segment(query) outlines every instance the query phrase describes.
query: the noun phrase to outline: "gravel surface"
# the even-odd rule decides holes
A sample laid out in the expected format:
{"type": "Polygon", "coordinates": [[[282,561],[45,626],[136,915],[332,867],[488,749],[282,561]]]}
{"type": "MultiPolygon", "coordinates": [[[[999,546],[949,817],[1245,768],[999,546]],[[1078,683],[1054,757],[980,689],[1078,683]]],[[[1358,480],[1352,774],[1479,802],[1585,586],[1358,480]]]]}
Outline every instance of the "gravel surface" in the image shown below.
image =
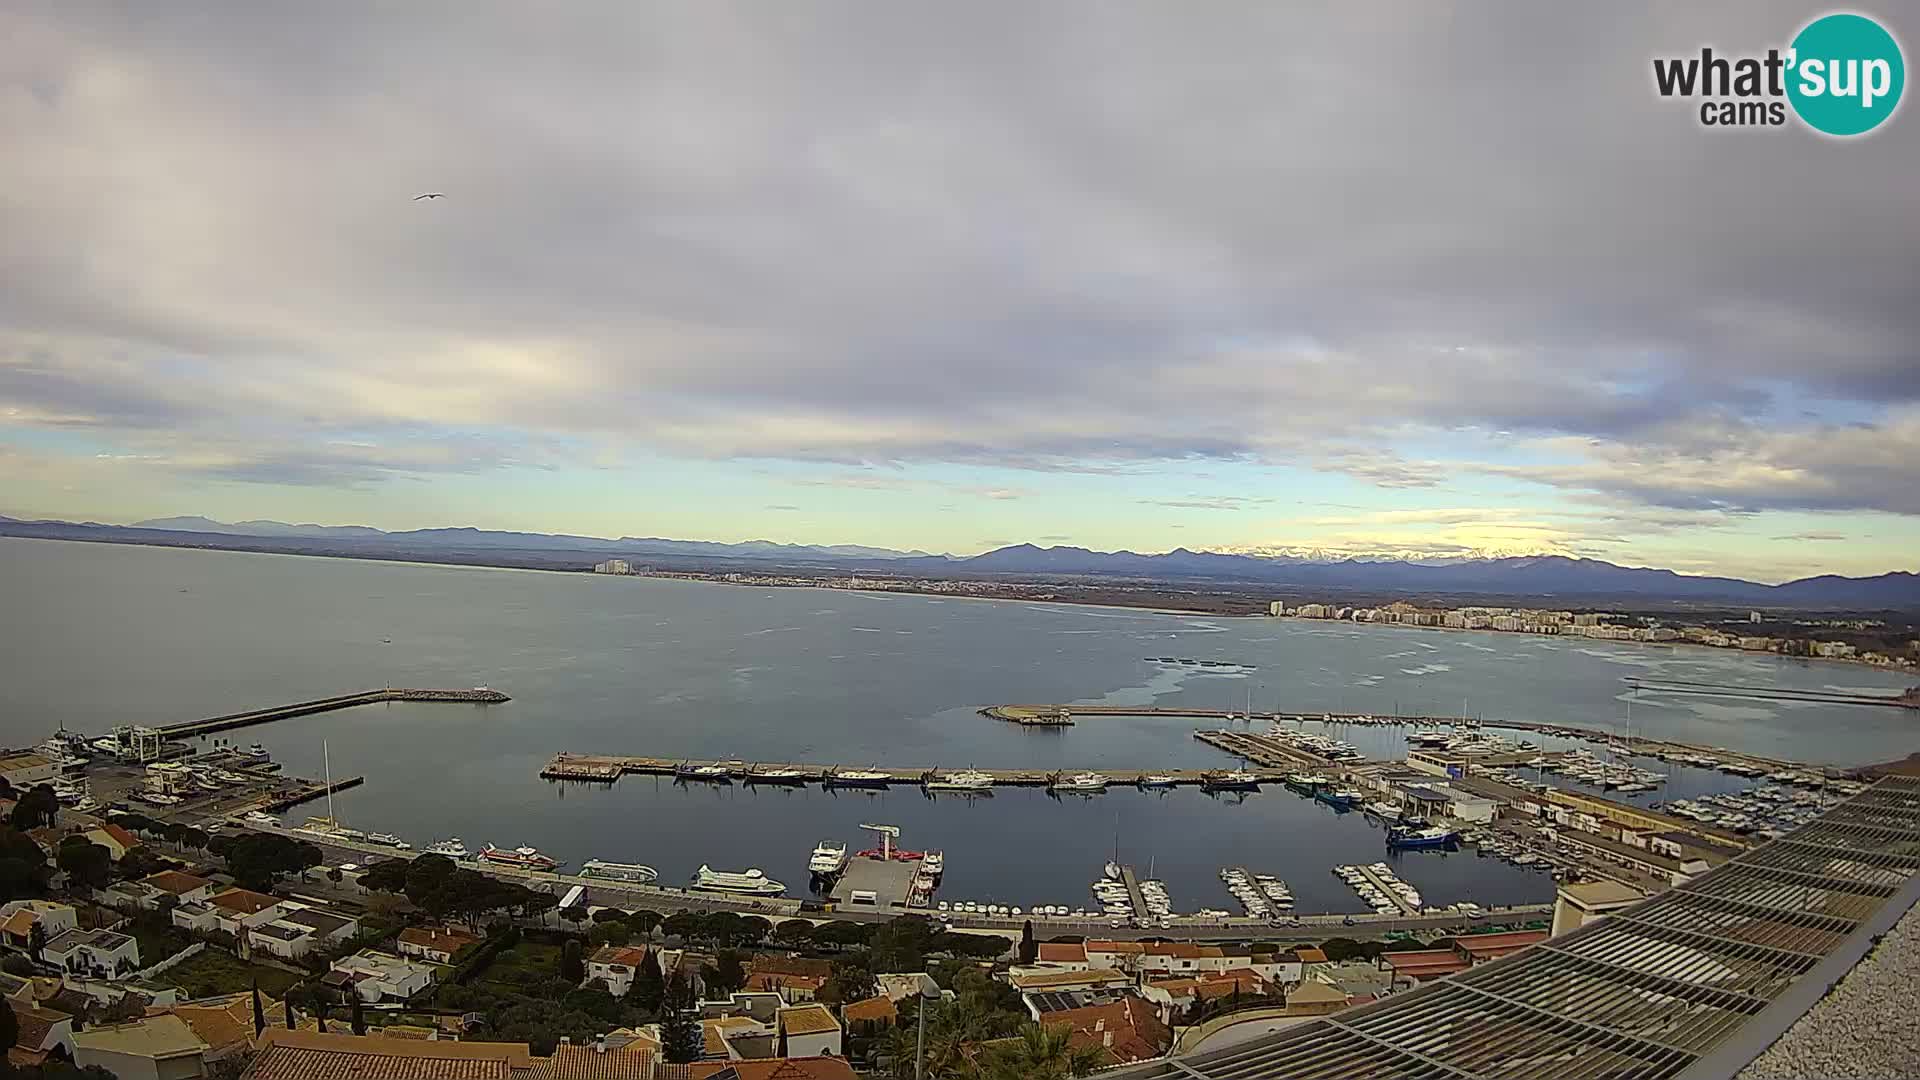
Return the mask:
{"type": "Polygon", "coordinates": [[[1797,1080],[1804,1077],[1868,1078],[1920,1076],[1920,1023],[1916,1023],[1915,1011],[1920,1005],[1920,904],[1909,910],[1878,944],[1842,981],[1739,1075],[1740,1080],[1797,1080]]]}

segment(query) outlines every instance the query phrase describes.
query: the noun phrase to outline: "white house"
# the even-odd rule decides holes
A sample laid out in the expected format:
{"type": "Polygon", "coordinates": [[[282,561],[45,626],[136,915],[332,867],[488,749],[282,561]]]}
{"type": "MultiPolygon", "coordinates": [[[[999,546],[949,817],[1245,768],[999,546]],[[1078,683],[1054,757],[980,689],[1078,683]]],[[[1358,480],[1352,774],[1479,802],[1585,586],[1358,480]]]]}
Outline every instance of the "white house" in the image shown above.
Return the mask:
{"type": "Polygon", "coordinates": [[[238,888],[231,888],[209,897],[208,904],[213,910],[217,929],[240,938],[243,930],[275,921],[296,907],[292,902],[249,890],[238,888]]]}
{"type": "Polygon", "coordinates": [[[0,940],[6,947],[22,951],[30,949],[35,925],[42,929],[43,941],[49,941],[66,932],[77,928],[77,915],[74,908],[66,904],[41,900],[16,900],[0,905],[0,940]]]}
{"type": "Polygon", "coordinates": [[[138,970],[140,963],[137,941],[131,936],[104,930],[75,930],[67,931],[48,943],[42,951],[41,959],[72,973],[111,979],[138,970]]]}
{"type": "Polygon", "coordinates": [[[211,932],[219,929],[219,911],[207,903],[190,902],[181,904],[173,909],[170,918],[174,925],[190,930],[201,932],[211,932]]]}
{"type": "Polygon", "coordinates": [[[178,903],[203,903],[209,900],[219,886],[211,880],[174,870],[164,870],[142,879],[142,883],[165,895],[172,895],[178,903]]]}
{"type": "Polygon", "coordinates": [[[778,1056],[788,1058],[844,1055],[843,1031],[839,1022],[827,1007],[817,1004],[807,1004],[779,1009],[777,1023],[781,1048],[778,1056]]]}
{"type": "Polygon", "coordinates": [[[4,779],[16,791],[24,791],[39,784],[50,782],[60,775],[60,765],[43,754],[24,752],[0,757],[0,779],[4,779]]]}
{"type": "Polygon", "coordinates": [[[480,941],[480,937],[449,927],[407,927],[398,934],[397,949],[404,956],[433,963],[448,964],[462,948],[480,941]]]}
{"type": "Polygon", "coordinates": [[[589,959],[586,966],[588,983],[597,979],[605,982],[610,993],[617,998],[624,997],[631,987],[638,971],[648,953],[647,947],[639,946],[609,946],[600,947],[589,959]]]}
{"type": "Polygon", "coordinates": [[[339,990],[350,986],[365,1002],[374,1003],[386,1000],[405,1001],[430,987],[435,982],[435,969],[430,966],[370,950],[364,951],[336,960],[322,982],[339,990]]]}
{"type": "Polygon", "coordinates": [[[183,1020],[173,1014],[161,1014],[128,1023],[93,1026],[74,1035],[75,1063],[81,1067],[100,1066],[122,1080],[188,1080],[206,1075],[205,1056],[208,1047],[183,1020]]]}
{"type": "Polygon", "coordinates": [[[74,1051],[72,1017],[66,1013],[42,1007],[32,1002],[12,1001],[11,1007],[16,1016],[18,1031],[15,1046],[8,1052],[6,1060],[15,1065],[40,1065],[56,1050],[62,1051],[71,1060],[74,1051]]]}
{"type": "Polygon", "coordinates": [[[290,910],[285,911],[279,918],[246,928],[245,940],[249,949],[260,950],[285,959],[297,959],[316,949],[323,949],[349,939],[358,929],[358,920],[316,907],[289,904],[290,910]]]}

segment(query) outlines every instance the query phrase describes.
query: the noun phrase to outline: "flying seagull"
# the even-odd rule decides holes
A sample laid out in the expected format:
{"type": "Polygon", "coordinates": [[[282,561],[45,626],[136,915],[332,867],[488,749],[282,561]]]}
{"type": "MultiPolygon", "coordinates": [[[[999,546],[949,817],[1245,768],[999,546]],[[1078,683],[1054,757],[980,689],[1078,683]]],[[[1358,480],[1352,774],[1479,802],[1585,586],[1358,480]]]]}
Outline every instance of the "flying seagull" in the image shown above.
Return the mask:
{"type": "Polygon", "coordinates": [[[413,201],[418,201],[424,199],[436,199],[444,197],[444,193],[425,193],[414,197],[413,201]]]}

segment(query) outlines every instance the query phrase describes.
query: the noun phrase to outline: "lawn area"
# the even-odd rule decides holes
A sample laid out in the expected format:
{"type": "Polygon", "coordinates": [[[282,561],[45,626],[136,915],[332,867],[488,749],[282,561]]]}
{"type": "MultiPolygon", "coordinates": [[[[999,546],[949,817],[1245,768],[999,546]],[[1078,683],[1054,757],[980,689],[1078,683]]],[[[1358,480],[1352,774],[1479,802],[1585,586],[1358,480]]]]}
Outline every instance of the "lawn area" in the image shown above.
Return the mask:
{"type": "Polygon", "coordinates": [[[276,998],[281,997],[289,987],[303,979],[301,975],[273,967],[250,964],[212,945],[198,954],[160,974],[159,979],[179,985],[186,997],[197,998],[249,990],[257,979],[260,990],[276,998]]]}
{"type": "Polygon", "coordinates": [[[471,985],[506,992],[519,991],[545,980],[558,978],[561,946],[523,940],[519,944],[496,955],[488,968],[472,981],[471,985]]]}
{"type": "Polygon", "coordinates": [[[185,931],[149,916],[136,919],[122,931],[137,939],[141,967],[150,966],[168,958],[192,944],[194,939],[185,931]]]}

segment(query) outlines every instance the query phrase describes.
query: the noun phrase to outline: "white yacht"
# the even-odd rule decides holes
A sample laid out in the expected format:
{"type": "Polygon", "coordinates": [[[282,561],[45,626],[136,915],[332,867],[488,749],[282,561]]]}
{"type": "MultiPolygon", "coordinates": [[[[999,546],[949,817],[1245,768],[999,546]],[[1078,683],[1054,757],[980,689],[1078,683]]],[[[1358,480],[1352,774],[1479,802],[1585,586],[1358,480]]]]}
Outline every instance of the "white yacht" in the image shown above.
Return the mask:
{"type": "Polygon", "coordinates": [[[825,777],[825,784],[829,787],[852,787],[883,788],[889,786],[893,775],[884,771],[869,769],[843,769],[830,772],[825,777]]]}
{"type": "Polygon", "coordinates": [[[828,839],[820,842],[813,851],[809,863],[809,869],[812,874],[824,877],[838,874],[846,868],[849,860],[848,846],[844,841],[828,839]]]}
{"type": "Polygon", "coordinates": [[[589,860],[582,864],[581,872],[583,876],[643,884],[651,882],[659,878],[656,868],[643,864],[623,863],[598,860],[589,860]]]}
{"type": "Polygon", "coordinates": [[[1168,774],[1148,774],[1141,777],[1138,783],[1141,788],[1170,788],[1178,785],[1179,779],[1175,776],[1168,774]]]}
{"type": "Polygon", "coordinates": [[[1049,784],[1050,789],[1057,791],[1084,792],[1097,792],[1105,790],[1109,782],[1108,778],[1103,774],[1091,772],[1082,772],[1070,776],[1060,775],[1049,784]]]}
{"type": "Polygon", "coordinates": [[[455,837],[432,844],[425,848],[423,853],[442,856],[456,860],[465,860],[471,858],[472,854],[464,845],[460,838],[455,837]]]}
{"type": "Polygon", "coordinates": [[[761,869],[753,868],[739,872],[716,871],[703,864],[694,877],[691,887],[696,890],[736,893],[752,895],[775,896],[785,892],[785,886],[781,882],[767,878],[761,869]]]}
{"type": "Polygon", "coordinates": [[[925,787],[930,790],[976,791],[989,790],[994,786],[994,778],[991,774],[970,769],[948,773],[934,777],[926,781],[925,787]]]}
{"type": "Polygon", "coordinates": [[[365,837],[366,841],[370,843],[402,850],[409,850],[411,845],[397,836],[389,833],[377,832],[368,832],[365,837]]]}
{"type": "Polygon", "coordinates": [[[943,853],[939,851],[928,851],[923,856],[922,860],[923,868],[931,875],[937,878],[943,875],[944,869],[943,853]]]}

